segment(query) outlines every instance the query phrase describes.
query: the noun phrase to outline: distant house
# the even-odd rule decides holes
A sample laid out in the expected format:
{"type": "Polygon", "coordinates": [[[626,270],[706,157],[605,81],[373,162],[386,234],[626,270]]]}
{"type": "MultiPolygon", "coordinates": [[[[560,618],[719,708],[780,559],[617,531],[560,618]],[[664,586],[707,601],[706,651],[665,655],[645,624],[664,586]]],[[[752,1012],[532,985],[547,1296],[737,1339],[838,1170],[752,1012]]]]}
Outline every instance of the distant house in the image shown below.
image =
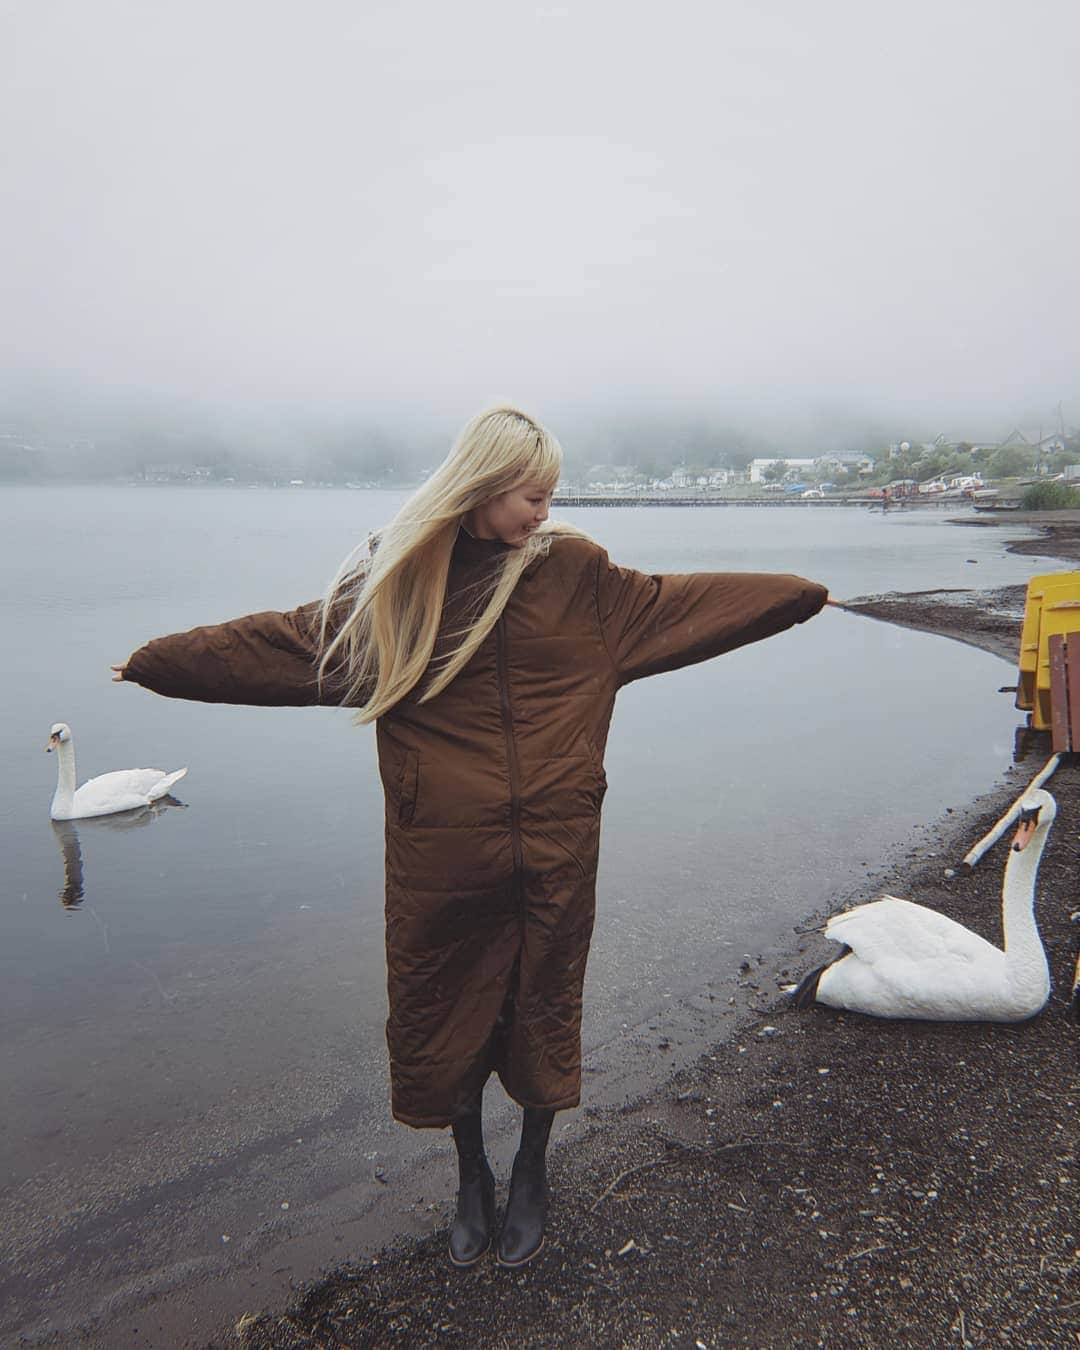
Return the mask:
{"type": "Polygon", "coordinates": [[[1066,448],[1064,439],[1059,433],[1042,434],[1042,429],[1035,430],[1030,428],[1026,429],[1016,427],[999,443],[998,448],[1027,448],[1045,455],[1061,452],[1066,448]]]}
{"type": "Polygon", "coordinates": [[[873,471],[875,460],[870,456],[861,452],[848,451],[850,452],[833,452],[818,457],[813,462],[818,469],[825,470],[839,469],[855,472],[861,475],[866,475],[873,471]]]}
{"type": "Polygon", "coordinates": [[[773,457],[769,458],[756,458],[751,461],[749,469],[749,481],[753,484],[759,484],[765,481],[765,473],[767,469],[780,464],[785,465],[788,473],[796,475],[800,472],[813,468],[816,460],[809,458],[773,457]]]}

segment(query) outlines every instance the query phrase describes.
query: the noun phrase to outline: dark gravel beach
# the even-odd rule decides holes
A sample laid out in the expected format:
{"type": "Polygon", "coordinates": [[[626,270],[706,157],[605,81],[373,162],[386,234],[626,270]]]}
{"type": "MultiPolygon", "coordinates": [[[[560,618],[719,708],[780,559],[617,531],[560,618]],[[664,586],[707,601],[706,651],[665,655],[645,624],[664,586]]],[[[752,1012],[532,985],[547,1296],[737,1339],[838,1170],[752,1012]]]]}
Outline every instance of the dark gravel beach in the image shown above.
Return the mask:
{"type": "MultiPolygon", "coordinates": [[[[1080,787],[1074,767],[1063,767],[1051,784],[1061,811],[1040,871],[1040,916],[1056,989],[1044,1013],[1021,1026],[885,1022],[818,1008],[802,1014],[787,1009],[776,984],[814,964],[825,944],[818,938],[802,943],[784,968],[751,960],[739,998],[745,1013],[737,1033],[640,1101],[591,1117],[585,1138],[553,1154],[555,1203],[548,1246],[530,1267],[514,1275],[487,1261],[470,1273],[448,1268],[443,1231],[329,1276],[286,1314],[250,1326],[243,1343],[256,1347],[404,1345],[835,1346],[1065,1346],[1080,1327],[1076,1261],[1076,1031],[1066,1012],[1075,952],[1076,861],[1080,787]]],[[[999,942],[1000,848],[969,875],[944,876],[996,816],[1007,793],[909,859],[907,867],[851,899],[871,898],[886,887],[941,910],[999,942]]],[[[1017,790],[1030,776],[1028,766],[1014,774],[1017,790]]]]}
{"type": "MultiPolygon", "coordinates": [[[[786,956],[748,954],[739,971],[736,1032],[643,1097],[613,1110],[584,1109],[585,1129],[551,1153],[554,1199],[547,1246],[529,1268],[510,1274],[486,1259],[470,1272],[453,1272],[444,1254],[452,1170],[447,1149],[446,1199],[431,1207],[432,1233],[331,1273],[283,1314],[238,1317],[216,1342],[260,1347],[424,1345],[515,1346],[1066,1346],[1080,1341],[1080,1290],[1076,1278],[1077,1031],[1068,1010],[1077,941],[1080,776],[1069,758],[1049,784],[1060,809],[1040,870],[1038,913],[1055,983],[1049,1007],[1028,1023],[1012,1026],[881,1021],[819,1008],[791,1011],[779,988],[829,954],[815,919],[798,931],[786,956]]],[[[888,891],[931,905],[1000,944],[1001,844],[970,874],[959,861],[1048,759],[1047,737],[1028,733],[1026,761],[1012,766],[1006,787],[929,825],[905,856],[881,860],[836,901],[837,910],[888,891]]],[[[1013,658],[1022,596],[971,592],[871,598],[849,606],[869,615],[958,638],[1013,658]]],[[[1050,538],[1011,547],[1064,559],[1080,559],[1080,515],[1002,519],[1048,526],[1050,538]]],[[[665,1051],[663,1028],[657,1032],[657,1078],[665,1051]]]]}

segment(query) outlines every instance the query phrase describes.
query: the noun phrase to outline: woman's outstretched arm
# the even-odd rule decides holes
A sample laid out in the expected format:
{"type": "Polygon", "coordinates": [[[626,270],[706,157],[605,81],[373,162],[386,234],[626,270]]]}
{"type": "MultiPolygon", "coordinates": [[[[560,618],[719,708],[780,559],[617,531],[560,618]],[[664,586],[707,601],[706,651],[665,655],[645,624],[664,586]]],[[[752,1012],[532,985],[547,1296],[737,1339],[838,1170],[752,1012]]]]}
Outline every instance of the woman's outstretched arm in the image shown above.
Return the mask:
{"type": "Polygon", "coordinates": [[[337,705],[343,698],[343,683],[329,675],[320,688],[317,668],[321,614],[321,602],[313,602],[287,612],[264,612],[155,639],[133,653],[122,666],[112,666],[114,680],[133,682],[161,695],[207,702],[278,706],[337,705]]]}
{"type": "Polygon", "coordinates": [[[615,566],[601,551],[597,574],[597,606],[603,637],[621,684],[643,677],[695,663],[780,632],[815,615],[828,600],[825,587],[795,575],[750,573],[700,573],[651,575],[615,566]]]}

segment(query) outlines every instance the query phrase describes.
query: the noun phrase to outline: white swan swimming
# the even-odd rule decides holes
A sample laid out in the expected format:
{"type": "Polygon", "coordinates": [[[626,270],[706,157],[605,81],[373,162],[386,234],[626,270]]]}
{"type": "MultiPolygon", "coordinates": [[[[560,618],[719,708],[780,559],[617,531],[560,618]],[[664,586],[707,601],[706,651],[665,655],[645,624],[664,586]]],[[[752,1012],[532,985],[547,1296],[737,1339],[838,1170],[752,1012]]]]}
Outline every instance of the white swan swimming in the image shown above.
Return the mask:
{"type": "Polygon", "coordinates": [[[187,773],[187,767],[170,773],[155,769],[132,769],[110,772],[91,779],[77,789],[74,744],[70,727],[62,722],[52,727],[46,751],[58,750],[58,780],[50,811],[52,820],[71,820],[112,814],[145,807],[166,796],[173,785],[187,773]]]}
{"type": "Polygon", "coordinates": [[[1047,791],[1039,789],[1026,792],[1020,804],[1019,824],[1005,867],[1002,900],[1004,951],[934,910],[892,896],[837,914],[825,925],[824,936],[845,944],[847,950],[831,963],[809,973],[791,992],[796,1007],[805,1007],[814,1002],[880,1017],[952,1021],[979,1020],[1009,1022],[1027,1019],[1045,1007],[1051,988],[1047,959],[1034,917],[1036,873],[1056,811],[1056,801],[1047,791]]]}

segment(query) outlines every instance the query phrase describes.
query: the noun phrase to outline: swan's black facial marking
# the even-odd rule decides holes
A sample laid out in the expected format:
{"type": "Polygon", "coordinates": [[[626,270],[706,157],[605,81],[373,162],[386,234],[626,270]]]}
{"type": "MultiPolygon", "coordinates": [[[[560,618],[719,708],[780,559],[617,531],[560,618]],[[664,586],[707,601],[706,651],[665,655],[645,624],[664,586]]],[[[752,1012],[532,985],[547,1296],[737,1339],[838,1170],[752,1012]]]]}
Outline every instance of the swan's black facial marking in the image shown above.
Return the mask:
{"type": "Polygon", "coordinates": [[[1029,808],[1022,808],[1019,814],[1016,834],[1012,846],[1014,851],[1022,851],[1030,841],[1035,832],[1041,810],[1041,805],[1029,808]]]}
{"type": "Polygon", "coordinates": [[[50,752],[61,744],[69,741],[71,737],[70,730],[66,724],[54,724],[50,734],[49,740],[45,748],[46,752],[50,752]]]}

